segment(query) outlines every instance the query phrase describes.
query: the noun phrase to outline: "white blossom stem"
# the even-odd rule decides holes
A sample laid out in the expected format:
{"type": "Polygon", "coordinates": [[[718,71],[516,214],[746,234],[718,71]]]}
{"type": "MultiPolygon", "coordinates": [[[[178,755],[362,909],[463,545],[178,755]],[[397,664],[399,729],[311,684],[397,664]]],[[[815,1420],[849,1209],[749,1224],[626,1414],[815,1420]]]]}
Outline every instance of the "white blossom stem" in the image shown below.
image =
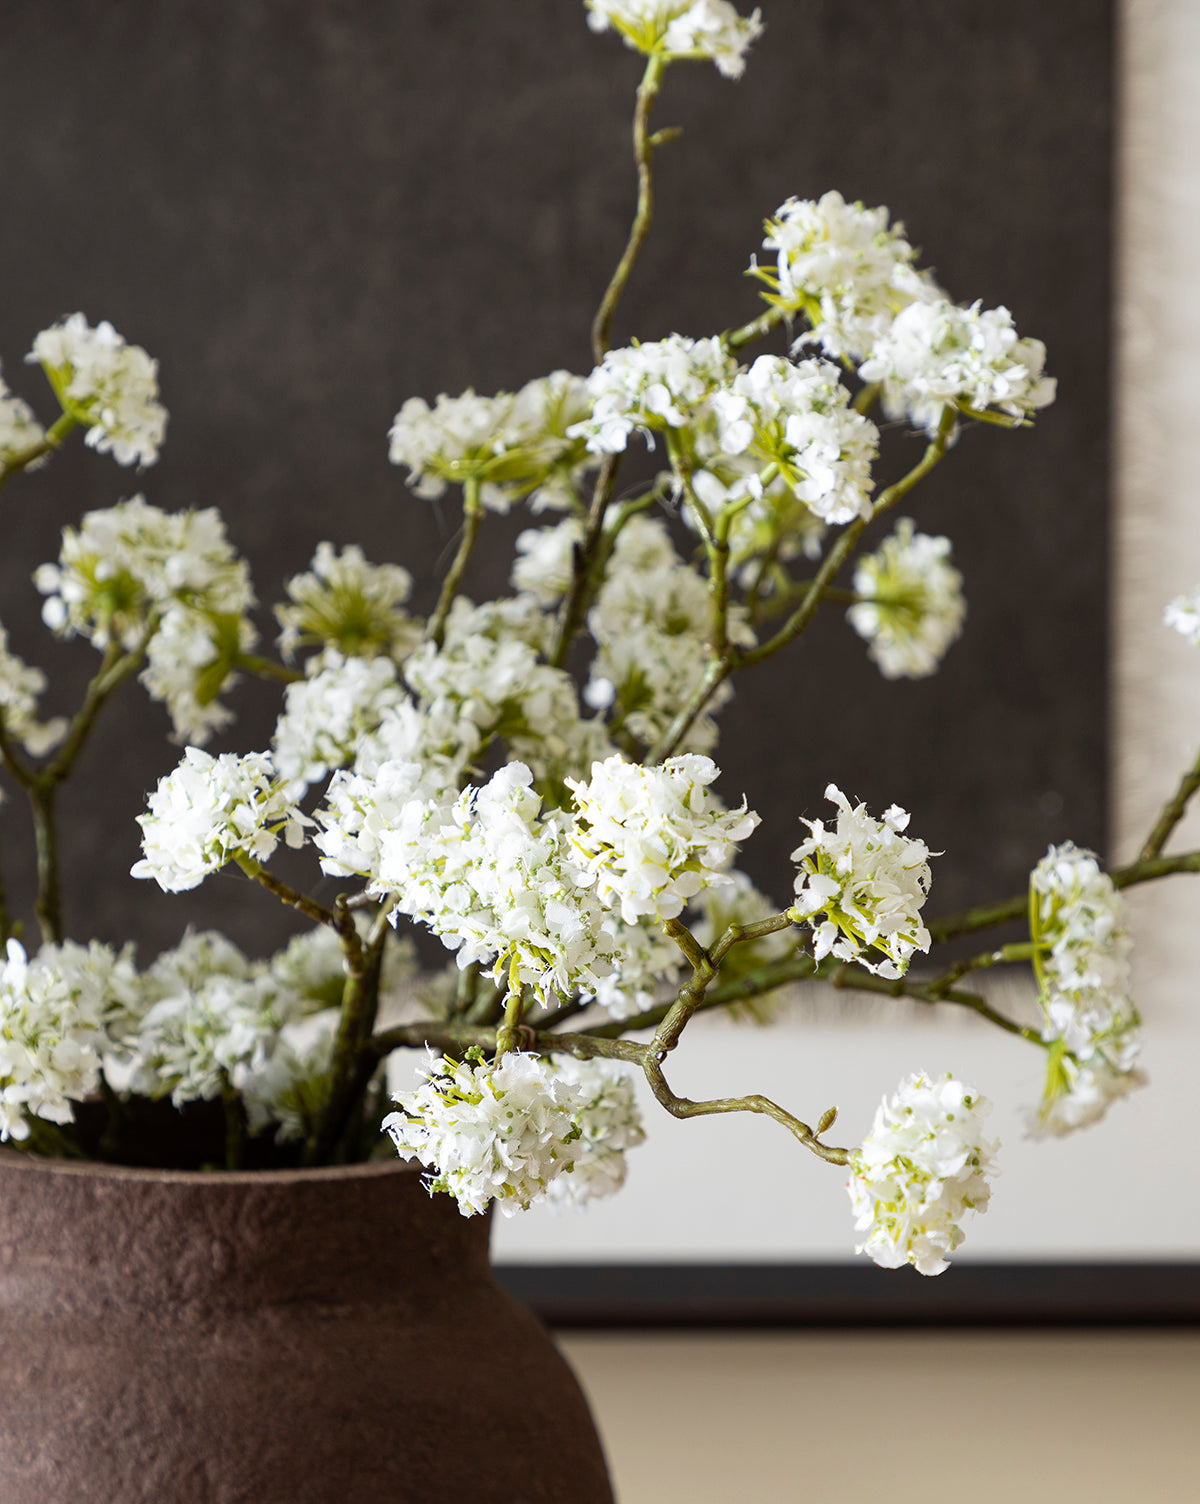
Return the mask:
{"type": "Polygon", "coordinates": [[[480,481],[478,476],[469,476],[463,482],[463,524],[461,538],[455,556],[444,580],[437,604],[426,630],[426,638],[440,648],[442,643],[447,617],[460,586],[474,548],[482,517],[482,506],[480,500],[480,481]]]}
{"type": "Polygon", "coordinates": [[[1189,801],[1200,787],[1200,754],[1182,777],[1179,786],[1164,807],[1155,825],[1143,845],[1139,854],[1139,860],[1150,860],[1159,856],[1165,844],[1185,813],[1189,801]]]}
{"type": "Polygon", "coordinates": [[[73,414],[64,411],[51,427],[45,433],[42,439],[18,455],[10,455],[6,463],[0,465],[0,490],[5,485],[11,476],[22,471],[38,459],[58,449],[73,429],[78,426],[79,419],[73,414]]]}
{"type": "Polygon", "coordinates": [[[638,199],[636,212],[625,249],[600,303],[592,325],[593,359],[598,366],[609,348],[612,323],[616,309],[652,223],[654,175],[653,153],[656,142],[649,133],[649,121],[661,84],[666,64],[661,54],[651,53],[637,92],[633,126],[634,155],[638,174],[638,199]]]}

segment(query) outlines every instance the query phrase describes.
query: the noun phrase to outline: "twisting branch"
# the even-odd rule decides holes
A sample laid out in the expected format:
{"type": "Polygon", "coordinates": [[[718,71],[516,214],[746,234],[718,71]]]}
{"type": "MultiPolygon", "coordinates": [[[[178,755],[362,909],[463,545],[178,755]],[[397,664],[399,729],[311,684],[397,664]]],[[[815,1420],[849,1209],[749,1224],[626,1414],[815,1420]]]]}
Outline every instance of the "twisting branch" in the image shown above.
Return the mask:
{"type": "Polygon", "coordinates": [[[1020,1024],[993,1007],[981,995],[943,985],[940,977],[936,983],[922,984],[905,978],[891,979],[880,977],[850,964],[842,964],[832,974],[830,979],[835,987],[879,993],[895,998],[906,997],[928,1005],[948,1003],[967,1008],[1007,1032],[1042,1046],[1044,1042],[1038,1031],[1020,1024]]]}
{"type": "Polygon", "coordinates": [[[592,342],[594,362],[600,365],[609,347],[612,322],[618,304],[652,223],[654,178],[653,153],[655,145],[664,143],[668,136],[652,137],[649,131],[650,116],[662,82],[666,62],[660,54],[651,53],[637,92],[633,126],[634,155],[638,174],[638,199],[636,213],[625,249],[600,303],[592,324],[592,342]]]}
{"type": "MultiPolygon", "coordinates": [[[[651,1053],[642,1062],[643,1071],[657,1101],[675,1117],[682,1118],[738,1112],[749,1112],[765,1115],[784,1126],[806,1148],[827,1162],[839,1165],[848,1164],[851,1150],[820,1143],[818,1132],[766,1097],[757,1094],[736,1098],[715,1099],[699,1102],[675,1095],[666,1081],[660,1065],[651,1053]]],[[[819,1131],[826,1131],[836,1116],[836,1110],[831,1109],[824,1117],[819,1131]]]]}
{"type": "Polygon", "coordinates": [[[1139,853],[1139,860],[1150,860],[1158,856],[1183,816],[1190,800],[1200,786],[1200,755],[1189,770],[1185,772],[1176,791],[1165,805],[1155,825],[1148,836],[1139,853]]]}

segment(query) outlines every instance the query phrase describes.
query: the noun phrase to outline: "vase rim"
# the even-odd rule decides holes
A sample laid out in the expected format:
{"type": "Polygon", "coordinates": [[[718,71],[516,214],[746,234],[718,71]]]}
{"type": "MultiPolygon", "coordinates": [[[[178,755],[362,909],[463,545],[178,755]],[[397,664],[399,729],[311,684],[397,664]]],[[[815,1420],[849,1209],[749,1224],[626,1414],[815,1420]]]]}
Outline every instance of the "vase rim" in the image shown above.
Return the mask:
{"type": "Polygon", "coordinates": [[[150,1183],[171,1183],[191,1185],[253,1185],[292,1184],[313,1181],[332,1180],[336,1181],[396,1174],[420,1174],[424,1168],[419,1162],[400,1159],[375,1160],[345,1165],[247,1170],[195,1170],[129,1166],[99,1162],[35,1157],[0,1145],[0,1168],[37,1173],[150,1183]]]}

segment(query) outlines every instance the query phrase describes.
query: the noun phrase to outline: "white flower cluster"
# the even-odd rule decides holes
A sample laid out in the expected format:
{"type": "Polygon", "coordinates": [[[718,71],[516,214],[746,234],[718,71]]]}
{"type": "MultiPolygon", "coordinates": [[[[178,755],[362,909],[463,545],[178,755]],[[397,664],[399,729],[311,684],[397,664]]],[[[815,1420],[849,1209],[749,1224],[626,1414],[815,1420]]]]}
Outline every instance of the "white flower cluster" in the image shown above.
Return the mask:
{"type": "Polygon", "coordinates": [[[1169,602],[1164,611],[1164,622],[1182,635],[1194,646],[1200,646],[1200,584],[1190,591],[1176,597],[1169,602]]]}
{"type": "Polygon", "coordinates": [[[738,369],[736,360],[728,354],[717,336],[699,340],[673,334],[665,339],[608,351],[586,382],[592,402],[591,416],[571,427],[570,434],[585,439],[589,450],[599,454],[622,453],[634,431],[643,434],[652,446],[654,432],[685,428],[704,412],[713,394],[733,381],[738,369]]]}
{"type": "Polygon", "coordinates": [[[12,392],[0,377],[0,474],[8,463],[24,454],[42,442],[46,433],[28,405],[12,392]]]}
{"type": "Polygon", "coordinates": [[[720,771],[708,757],[684,754],[653,768],[631,763],[617,755],[593,766],[589,781],[566,780],[574,795],[576,817],[570,840],[601,901],[630,925],[645,917],[663,921],[678,917],[690,900],[707,887],[732,882],[727,873],[737,843],[745,839],[759,823],[759,816],[743,805],[727,812],[708,788],[720,771]]]}
{"type": "Polygon", "coordinates": [[[728,0],[585,0],[588,10],[588,24],[596,33],[612,28],[619,32],[630,47],[648,54],[659,51],[672,57],[712,60],[723,76],[735,79],[743,74],[747,49],[764,30],[759,9],[743,17],[728,0]]]}
{"type": "Polygon", "coordinates": [[[155,879],[166,892],[190,890],[231,860],[265,862],[276,849],[281,832],[291,847],[302,845],[305,818],[296,807],[267,755],[255,753],[240,757],[228,753],[216,758],[190,746],[176,769],[161,780],[149,799],[147,812],[139,816],[144,856],[131,870],[134,877],[155,879]]]}
{"type": "Polygon", "coordinates": [[[395,1097],[398,1110],[383,1121],[402,1157],[414,1157],[433,1171],[428,1188],[453,1195],[463,1216],[482,1214],[493,1200],[507,1217],[548,1196],[573,1205],[618,1189],[624,1178],[624,1151],[644,1138],[630,1089],[610,1069],[575,1061],[564,1071],[538,1056],[509,1051],[497,1064],[431,1056],[421,1087],[395,1097]],[[556,1192],[556,1181],[569,1176],[574,1184],[556,1192]]]}
{"type": "Polygon", "coordinates": [[[947,1257],[964,1241],[960,1222],[966,1211],[986,1211],[997,1145],[982,1138],[982,1123],[992,1107],[988,1100],[948,1075],[937,1082],[917,1073],[903,1080],[891,1102],[885,1098],[877,1111],[871,1133],[851,1158],[849,1189],[857,1230],[868,1235],[855,1252],[866,1252],[879,1265],[889,1269],[912,1263],[922,1275],[936,1275],[948,1268],[947,1257]]]}
{"type": "Polygon", "coordinates": [[[360,548],[351,544],[338,553],[330,542],[320,542],[308,572],[290,578],[285,587],[291,603],[275,607],[275,615],[283,630],[277,640],[282,654],[290,662],[299,647],[331,648],[348,657],[385,654],[400,662],[415,647],[421,638],[422,625],[401,608],[411,595],[412,579],[408,571],[393,563],[377,566],[367,562],[360,548]]]}
{"type": "Polygon", "coordinates": [[[85,514],[78,530],[65,527],[58,563],[41,565],[34,575],[37,588],[47,597],[42,613],[48,627],[64,635],[84,634],[100,650],[115,640],[128,650],[138,646],[151,619],[174,605],[217,615],[239,613],[253,603],[245,563],[236,556],[225,535],[223,522],[217,509],[168,514],[137,496],[111,507],[85,514]]]}
{"type": "Polygon", "coordinates": [[[89,427],[84,442],[101,452],[111,451],[115,460],[122,465],[151,465],[156,461],[165,433],[168,414],[158,399],[157,363],[140,346],[128,345],[107,321],[91,328],[81,312],[37,334],[27,360],[43,367],[65,411],[89,427]]]}
{"type": "Polygon", "coordinates": [[[903,519],[875,553],[863,556],[854,571],[854,590],[861,599],[847,610],[847,620],[869,644],[869,654],[886,678],[921,678],[935,673],[944,654],[961,633],[966,613],[961,573],[950,564],[951,540],[915,532],[911,519],[903,519]]]}
{"type": "MultiPolygon", "coordinates": [[[[835,367],[817,358],[795,363],[779,356],[762,355],[711,398],[721,456],[745,456],[755,461],[755,472],[775,465],[798,500],[823,521],[834,525],[870,515],[871,466],[877,450],[878,432],[873,423],[855,411],[835,367]]],[[[751,492],[761,489],[750,481],[751,492]]]]}
{"type": "Polygon", "coordinates": [[[1051,1047],[1046,1092],[1035,1123],[1035,1131],[1062,1134],[1102,1118],[1111,1101],[1144,1083],[1145,1077],[1135,1064],[1140,1047],[1138,1013],[1129,995],[1131,941],[1125,922],[1123,899],[1093,853],[1069,843],[1050,849],[1031,874],[1031,914],[1045,1018],[1042,1034],[1051,1047]]]}
{"type": "Polygon", "coordinates": [[[30,1134],[28,1114],[62,1125],[73,1120],[72,1100],[79,1100],[97,1091],[109,1015],[133,997],[138,981],[127,949],[118,955],[97,942],[85,947],[70,942],[46,947],[30,961],[18,941],[8,941],[6,963],[0,969],[0,1141],[26,1139],[30,1134]]]}
{"type": "Polygon", "coordinates": [[[818,960],[829,954],[891,979],[905,974],[913,951],[928,951],[931,938],[919,915],[930,885],[929,851],[924,842],[904,836],[910,816],[893,804],[879,822],[868,815],[864,804],[855,806],[831,783],[824,793],[839,808],[836,829],[827,829],[822,821],[804,820],[812,834],[791,856],[801,866],[795,881],[796,902],[789,912],[798,923],[824,913],[824,919],[814,926],[814,954],[818,960]],[[884,959],[871,961],[872,953],[884,959]]]}
{"type": "Polygon", "coordinates": [[[764,249],[777,253],[774,270],[752,264],[752,271],[771,288],[770,300],[789,310],[805,312],[813,326],[812,337],[831,357],[857,363],[866,358],[877,338],[886,332],[896,315],[918,298],[941,295],[930,279],[914,268],[915,254],[900,223],[890,225],[887,207],[867,209],[861,203],[847,204],[840,193],[831,190],[815,201],[789,198],[765,224],[764,249]]]}
{"type": "Polygon", "coordinates": [[[575,546],[582,539],[582,525],[576,517],[569,517],[552,526],[525,530],[516,539],[516,555],[510,577],[514,588],[533,597],[544,608],[552,607],[569,589],[573,576],[575,546]]]}
{"type": "Polygon", "coordinates": [[[353,763],[364,738],[377,731],[387,711],[409,702],[393,660],[385,657],[345,657],[333,647],[308,661],[305,679],[286,686],[284,708],[277,721],[273,741],[273,762],[278,774],[290,784],[306,785],[322,779],[330,770],[353,763]]]}
{"type": "Polygon", "coordinates": [[[147,665],[140,678],[153,698],[165,704],[172,717],[175,739],[201,743],[232,718],[216,697],[231,680],[238,655],[252,648],[257,636],[245,613],[255,604],[246,563],[235,555],[217,509],[169,514],[149,504],[140,494],[111,508],[86,513],[78,530],[65,528],[58,564],[40,565],[33,579],[46,598],[42,615],[48,626],[65,636],[86,635],[99,650],[115,642],[130,651],[147,644],[147,665]]]}
{"type": "MultiPolygon", "coordinates": [[[[595,708],[613,707],[609,734],[619,726],[649,748],[669,728],[678,711],[687,704],[708,667],[711,605],[704,579],[679,559],[666,528],[659,520],[638,516],[628,521],[616,539],[611,565],[586,622],[597,647],[584,697],[595,708]]],[[[683,744],[684,751],[708,752],[717,743],[717,728],[712,716],[731,698],[727,684],[708,700],[706,713],[696,718],[683,744]]],[[[741,607],[734,607],[729,614],[729,638],[737,646],[752,646],[755,640],[741,607]]]]}
{"type": "Polygon", "coordinates": [[[397,413],[388,437],[390,462],[408,467],[408,482],[419,497],[440,498],[449,482],[460,484],[469,479],[482,482],[481,503],[496,512],[506,512],[515,499],[533,493],[534,507],[568,505],[572,479],[586,458],[572,429],[591,409],[583,380],[563,370],[533,381],[517,392],[484,397],[469,389],[455,398],[441,393],[432,408],[420,397],[409,398],[397,413]]]}
{"type": "Polygon", "coordinates": [[[567,996],[578,987],[590,988],[609,971],[613,941],[599,902],[586,888],[566,838],[567,817],[555,812],[544,815],[527,766],[507,763],[483,787],[471,787],[456,797],[429,793],[416,764],[385,764],[374,779],[336,774],[317,820],[325,828],[316,841],[324,870],[367,877],[373,892],[394,902],[394,910],[430,927],[457,956],[458,964],[492,963],[495,980],[535,988],[544,996],[551,987],[567,996]]]}
{"type": "Polygon", "coordinates": [[[250,962],[237,947],[215,932],[189,933],[178,947],[161,955],[141,979],[138,1000],[116,1033],[126,1088],[152,1098],[169,1093],[175,1105],[214,1098],[229,1086],[242,1093],[251,1133],[275,1124],[278,1139],[298,1137],[310,1127],[331,1061],[343,973],[341,946],[331,930],[320,928],[296,938],[267,962],[250,962]]]}
{"type": "Polygon", "coordinates": [[[37,699],[46,687],[46,679],[41,670],[27,665],[16,655],[8,650],[6,629],[0,624],[0,722],[7,736],[19,742],[34,756],[40,756],[52,749],[62,738],[68,728],[65,719],[58,717],[44,723],[37,720],[37,699]]]}
{"type": "Polygon", "coordinates": [[[963,309],[944,299],[910,303],[877,339],[859,372],[864,381],[880,383],[883,408],[892,419],[907,416],[912,425],[934,435],[947,407],[980,411],[994,409],[1020,421],[1055,400],[1055,379],[1044,376],[1045,348],[1041,341],[1018,337],[1007,308],[983,310],[979,302],[963,309]]]}

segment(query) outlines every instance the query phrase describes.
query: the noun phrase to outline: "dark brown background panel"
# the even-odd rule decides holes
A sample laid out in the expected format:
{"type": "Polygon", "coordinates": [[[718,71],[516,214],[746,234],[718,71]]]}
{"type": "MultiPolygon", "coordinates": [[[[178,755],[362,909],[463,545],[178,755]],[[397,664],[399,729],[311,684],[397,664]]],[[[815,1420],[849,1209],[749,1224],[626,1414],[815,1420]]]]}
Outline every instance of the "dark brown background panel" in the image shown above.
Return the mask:
{"type": "MultiPolygon", "coordinates": [[[[162,461],[141,479],[75,445],[44,474],[11,484],[0,501],[0,616],[22,654],[53,669],[66,705],[93,661],[88,648],[48,645],[27,575],[55,552],[61,523],[140,489],[165,509],[219,504],[267,602],[326,535],[410,566],[425,606],[455,526],[454,508],[413,499],[385,457],[389,420],[407,395],[513,386],[557,366],[587,370],[589,317],[623,243],[634,201],[627,126],[640,63],[611,36],[593,37],[575,0],[341,0],[101,0],[6,5],[0,57],[0,351],[7,380],[46,412],[40,374],[19,364],[36,329],[79,307],[158,356],[171,423],[162,461]]],[[[656,122],[684,126],[684,140],[661,153],[657,233],[618,317],[615,336],[706,333],[755,314],[756,293],[742,274],[765,216],[791,193],[812,197],[829,188],[892,207],[954,297],[1008,303],[1021,331],[1045,339],[1061,398],[1031,433],[973,429],[913,502],[921,527],[951,534],[970,598],[968,630],[935,680],[884,683],[834,610],[798,651],[747,676],[725,720],[725,792],[747,792],[766,818],[746,857],[759,882],[785,897],[799,813],[820,814],[829,779],[878,808],[894,800],[913,810],[913,831],[947,853],[934,870],[936,910],[1015,889],[1051,839],[1103,843],[1107,386],[1112,38],[1108,3],[1019,0],[992,11],[969,0],[775,1],[764,6],[767,32],[736,85],[705,64],[670,71],[656,122]]],[[[141,937],[147,953],[174,941],[187,918],[219,923],[254,951],[273,945],[290,923],[232,873],[174,900],[121,876],[136,857],[141,796],[174,761],[163,713],[134,691],[105,723],[63,808],[71,829],[66,883],[74,933],[141,937]]],[[[236,695],[242,720],[216,748],[266,745],[270,691],[236,695]]],[[[28,870],[15,798],[0,815],[5,875],[15,891],[28,870]]],[[[500,546],[487,547],[467,586],[477,594],[501,587],[507,565],[500,546]]],[[[920,450],[898,430],[885,444],[893,475],[920,450]]]]}

